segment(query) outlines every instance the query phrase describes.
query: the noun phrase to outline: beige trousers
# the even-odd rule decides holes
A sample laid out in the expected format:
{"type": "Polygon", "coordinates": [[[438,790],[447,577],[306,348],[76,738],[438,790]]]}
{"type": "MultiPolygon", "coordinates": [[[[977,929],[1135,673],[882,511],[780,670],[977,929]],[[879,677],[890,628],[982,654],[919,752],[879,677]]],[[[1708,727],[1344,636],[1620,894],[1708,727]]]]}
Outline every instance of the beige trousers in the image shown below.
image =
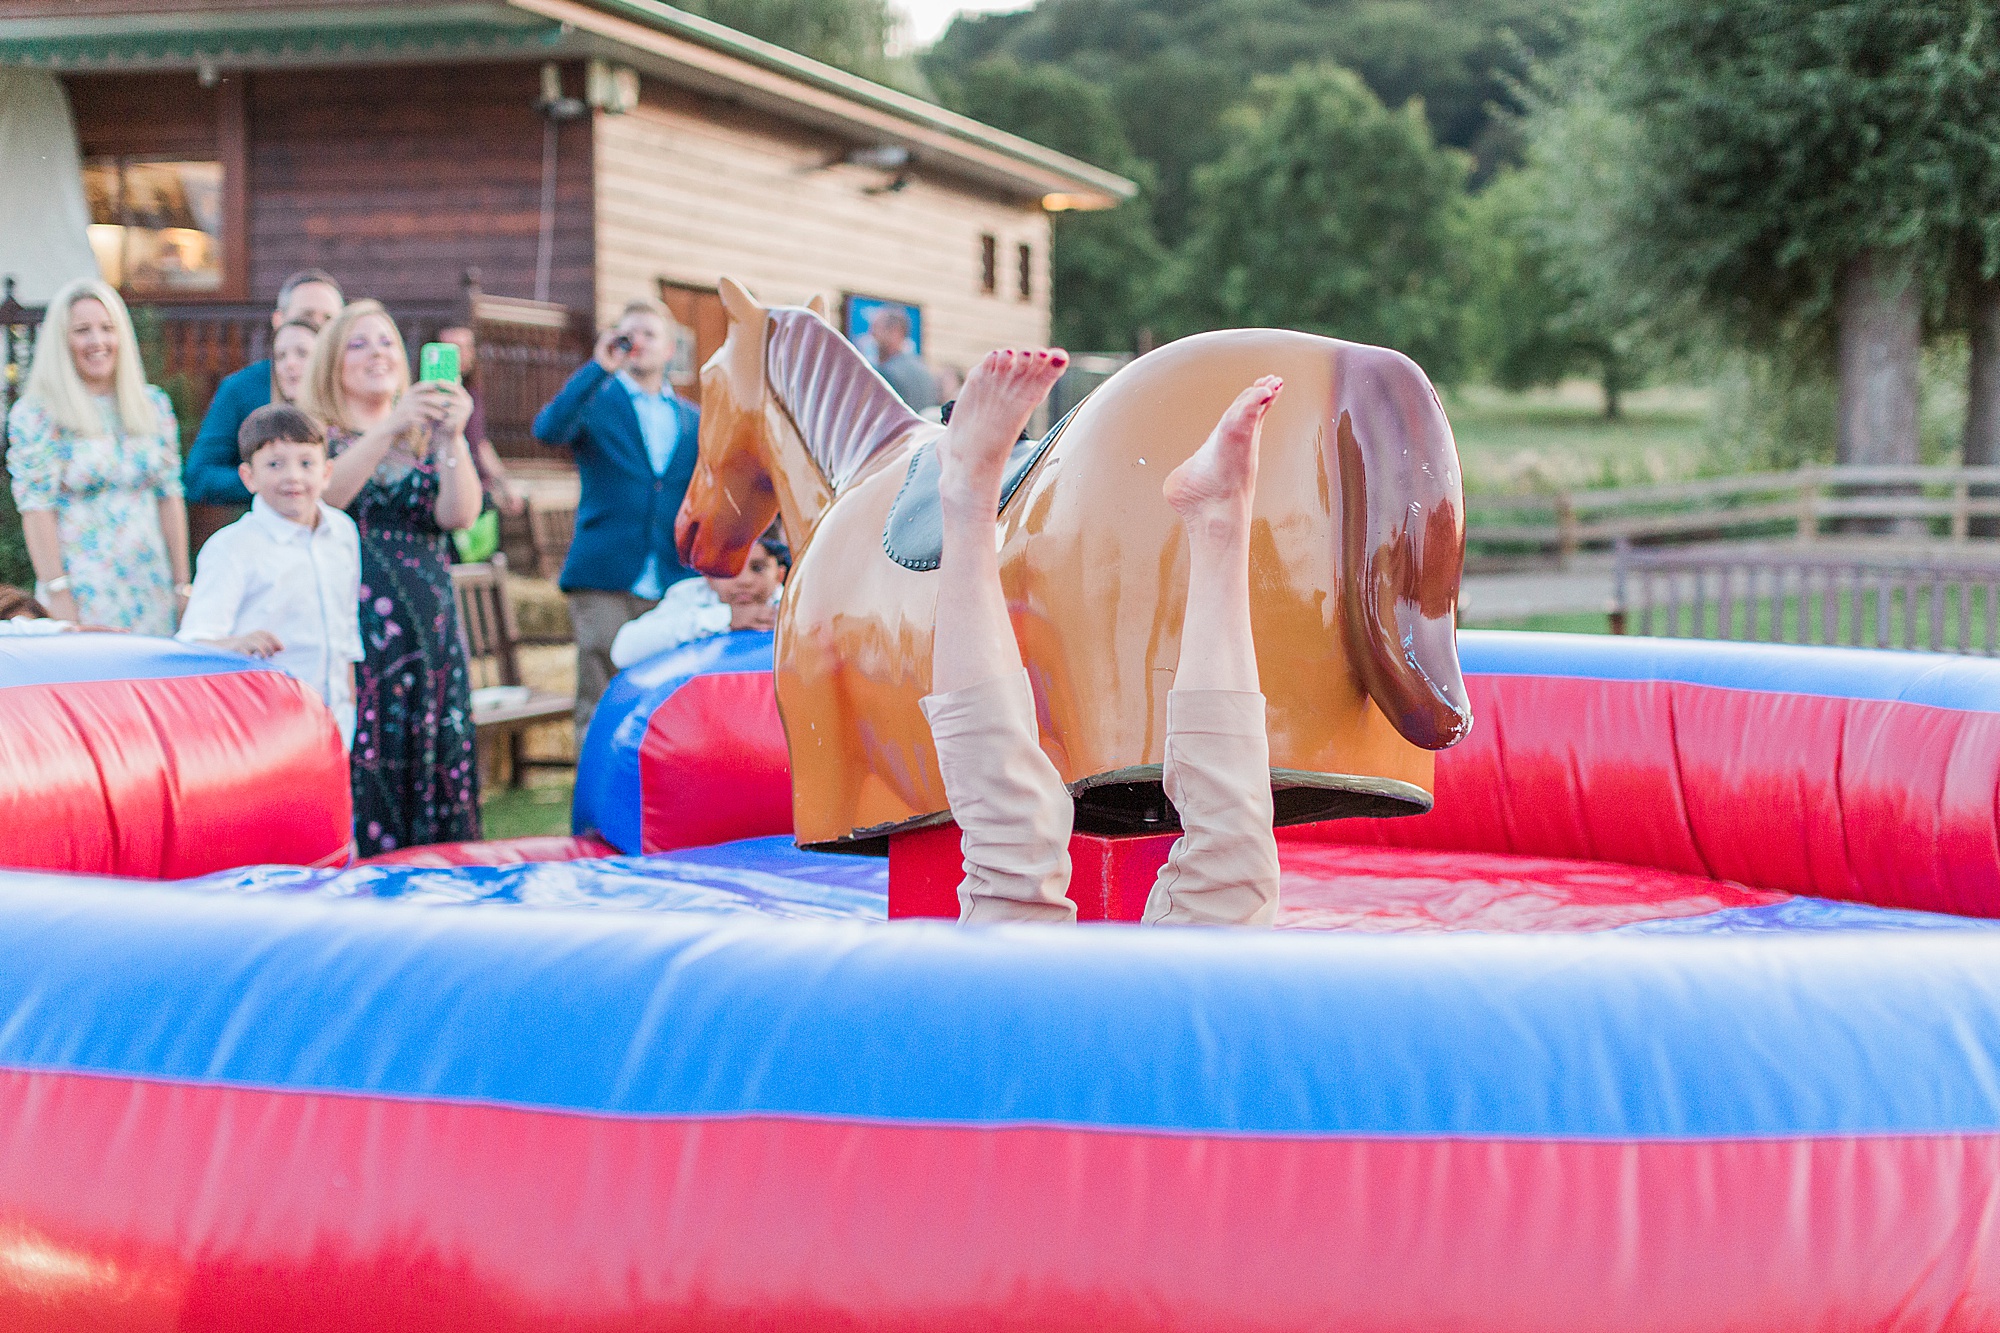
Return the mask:
{"type": "MultiPolygon", "coordinates": [[[[1068,849],[1073,817],[1073,801],[1040,744],[1032,691],[1025,669],[921,701],[935,741],[949,806],[961,830],[965,877],[959,888],[962,923],[1075,920],[1075,908],[1066,895],[1071,870],[1068,849]]],[[[1164,784],[1185,829],[1155,881],[1142,918],[1147,923],[1270,925],[1275,916],[1279,885],[1263,696],[1255,691],[1177,690],[1169,692],[1164,784]]]]}

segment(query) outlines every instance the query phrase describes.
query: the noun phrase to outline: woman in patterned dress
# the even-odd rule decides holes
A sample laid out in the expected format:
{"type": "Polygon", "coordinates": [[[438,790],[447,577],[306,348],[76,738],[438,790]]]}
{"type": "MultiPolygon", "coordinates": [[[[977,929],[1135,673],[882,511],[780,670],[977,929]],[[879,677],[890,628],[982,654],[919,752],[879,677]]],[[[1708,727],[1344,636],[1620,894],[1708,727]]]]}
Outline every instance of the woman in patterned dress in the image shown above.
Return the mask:
{"type": "Polygon", "coordinates": [[[181,488],[178,430],[168,396],[146,382],[129,313],[114,288],[95,280],[80,280],[62,288],[48,304],[23,393],[8,415],[7,466],[35,574],[37,598],[54,618],[162,636],[172,635],[188,591],[187,523],[181,488]]]}
{"type": "Polygon", "coordinates": [[[326,501],[348,511],[359,527],[361,542],[360,622],[365,654],[356,682],[357,724],[351,758],[357,841],[364,856],[421,844],[478,838],[478,780],[468,674],[450,579],[447,532],[470,526],[480,511],[481,489],[464,434],[471,399],[455,383],[410,384],[406,351],[396,327],[378,301],[352,302],[318,335],[299,405],[326,422],[333,461],[326,501]]]}

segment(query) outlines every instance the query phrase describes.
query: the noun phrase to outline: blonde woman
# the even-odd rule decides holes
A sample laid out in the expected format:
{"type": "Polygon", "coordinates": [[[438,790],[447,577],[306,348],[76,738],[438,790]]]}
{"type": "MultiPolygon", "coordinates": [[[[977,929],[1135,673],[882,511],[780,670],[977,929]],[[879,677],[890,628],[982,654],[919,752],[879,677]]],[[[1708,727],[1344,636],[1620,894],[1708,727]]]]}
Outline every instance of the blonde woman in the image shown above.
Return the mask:
{"type": "Polygon", "coordinates": [[[378,301],[352,302],[318,334],[298,405],[327,425],[333,473],[325,501],[347,511],[359,527],[361,550],[360,622],[364,655],[356,681],[357,722],[351,758],[357,841],[364,856],[414,845],[478,838],[479,824],[469,681],[450,580],[447,532],[470,526],[481,510],[481,486],[463,432],[472,404],[468,394],[456,384],[410,384],[407,354],[395,325],[378,301]]]}
{"type": "Polygon", "coordinates": [[[24,391],[8,417],[8,470],[36,578],[36,596],[55,618],[156,635],[172,635],[188,590],[187,522],[181,487],[178,430],[170,402],[160,389],[147,385],[129,313],[115,290],[98,280],[79,280],[58,291],[45,312],[24,391]]]}

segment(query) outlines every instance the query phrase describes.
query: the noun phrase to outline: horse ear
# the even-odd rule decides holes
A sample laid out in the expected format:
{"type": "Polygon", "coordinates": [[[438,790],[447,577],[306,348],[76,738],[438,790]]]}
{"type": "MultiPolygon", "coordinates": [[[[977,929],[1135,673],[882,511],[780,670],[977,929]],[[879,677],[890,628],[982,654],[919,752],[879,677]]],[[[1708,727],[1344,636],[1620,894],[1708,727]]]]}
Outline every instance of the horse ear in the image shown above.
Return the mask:
{"type": "Polygon", "coordinates": [[[830,302],[823,292],[816,292],[807,300],[807,308],[831,325],[830,302]]]}
{"type": "Polygon", "coordinates": [[[731,278],[723,275],[718,282],[718,293],[731,320],[737,323],[752,323],[762,312],[763,308],[745,287],[731,278]]]}

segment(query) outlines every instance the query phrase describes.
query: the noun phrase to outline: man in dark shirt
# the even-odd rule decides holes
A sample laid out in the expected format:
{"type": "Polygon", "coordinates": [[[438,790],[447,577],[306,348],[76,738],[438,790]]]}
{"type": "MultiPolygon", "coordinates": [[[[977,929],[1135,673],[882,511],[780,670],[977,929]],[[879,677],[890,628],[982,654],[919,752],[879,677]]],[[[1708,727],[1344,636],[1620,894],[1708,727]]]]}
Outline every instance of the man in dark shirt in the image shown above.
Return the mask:
{"type": "MultiPolygon", "coordinates": [[[[183,484],[187,503],[247,508],[251,500],[238,475],[238,433],[244,419],[254,410],[271,402],[272,377],[270,360],[264,358],[221,380],[183,464],[183,484]]],[[[340,312],[345,300],[338,282],[323,270],[309,269],[292,274],[280,288],[271,321],[274,331],[289,321],[300,321],[320,329],[340,312]]]]}

